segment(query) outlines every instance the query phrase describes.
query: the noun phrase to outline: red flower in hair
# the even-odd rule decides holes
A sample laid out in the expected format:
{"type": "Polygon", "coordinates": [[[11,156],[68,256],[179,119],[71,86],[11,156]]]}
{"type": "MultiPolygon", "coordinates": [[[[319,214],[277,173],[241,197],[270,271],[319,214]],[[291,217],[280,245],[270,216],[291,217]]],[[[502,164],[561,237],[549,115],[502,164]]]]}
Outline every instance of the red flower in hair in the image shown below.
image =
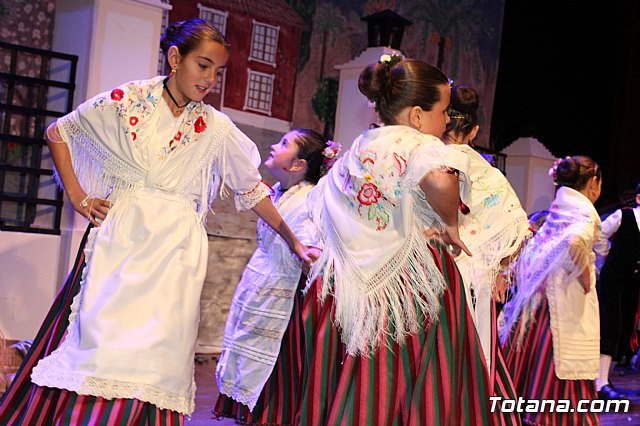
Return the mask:
{"type": "Polygon", "coordinates": [[[376,185],[372,183],[364,183],[358,193],[357,197],[359,202],[364,205],[370,205],[378,202],[378,200],[381,195],[376,185]]]}
{"type": "Polygon", "coordinates": [[[122,100],[124,96],[124,92],[120,89],[114,89],[111,93],[111,99],[118,101],[122,100]]]}
{"type": "Polygon", "coordinates": [[[131,116],[129,120],[131,126],[136,126],[139,120],[136,116],[131,116]]]}
{"type": "Polygon", "coordinates": [[[206,124],[202,116],[199,116],[194,125],[194,128],[196,133],[200,133],[204,131],[206,128],[206,124]]]}

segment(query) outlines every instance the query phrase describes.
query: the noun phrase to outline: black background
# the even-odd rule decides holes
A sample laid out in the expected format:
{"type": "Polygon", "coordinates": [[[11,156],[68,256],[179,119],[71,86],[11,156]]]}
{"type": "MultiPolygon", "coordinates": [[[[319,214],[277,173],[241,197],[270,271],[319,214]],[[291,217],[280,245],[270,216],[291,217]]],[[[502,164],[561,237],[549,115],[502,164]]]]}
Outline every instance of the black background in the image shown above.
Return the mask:
{"type": "Polygon", "coordinates": [[[591,156],[603,169],[603,193],[596,206],[602,211],[611,208],[632,189],[640,178],[640,89],[640,0],[610,0],[593,6],[590,2],[568,2],[561,0],[554,2],[524,2],[506,0],[498,77],[490,137],[494,149],[501,150],[520,136],[534,136],[557,157],[581,154],[591,156]]]}

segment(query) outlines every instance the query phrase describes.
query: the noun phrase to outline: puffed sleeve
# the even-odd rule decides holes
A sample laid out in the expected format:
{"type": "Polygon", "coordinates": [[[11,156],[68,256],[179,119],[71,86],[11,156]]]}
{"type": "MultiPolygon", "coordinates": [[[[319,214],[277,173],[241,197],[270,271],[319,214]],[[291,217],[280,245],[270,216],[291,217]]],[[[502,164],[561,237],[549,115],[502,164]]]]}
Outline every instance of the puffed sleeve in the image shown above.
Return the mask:
{"type": "Polygon", "coordinates": [[[268,196],[270,192],[268,187],[262,182],[262,178],[258,170],[261,160],[258,150],[254,142],[243,133],[233,124],[225,143],[225,149],[224,158],[220,159],[224,162],[224,167],[221,168],[224,174],[223,180],[227,187],[235,193],[235,206],[239,211],[251,209],[263,199],[268,196]]]}

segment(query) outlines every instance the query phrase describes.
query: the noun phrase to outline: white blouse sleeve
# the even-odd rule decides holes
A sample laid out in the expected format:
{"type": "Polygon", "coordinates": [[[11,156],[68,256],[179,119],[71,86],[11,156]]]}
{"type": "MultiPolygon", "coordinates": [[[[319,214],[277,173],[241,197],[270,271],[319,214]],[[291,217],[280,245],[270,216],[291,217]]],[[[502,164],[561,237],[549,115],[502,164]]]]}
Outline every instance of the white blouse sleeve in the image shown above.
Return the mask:
{"type": "Polygon", "coordinates": [[[269,188],[262,182],[262,178],[258,170],[261,160],[258,150],[254,142],[250,139],[235,126],[233,124],[225,143],[224,167],[222,168],[224,175],[223,180],[228,187],[235,193],[235,205],[238,210],[248,210],[252,208],[269,195],[269,188]]]}
{"type": "Polygon", "coordinates": [[[599,271],[602,267],[610,249],[610,239],[615,233],[621,225],[622,211],[618,209],[608,216],[601,224],[601,231],[598,239],[594,245],[593,249],[597,256],[596,263],[597,268],[599,271]]]}

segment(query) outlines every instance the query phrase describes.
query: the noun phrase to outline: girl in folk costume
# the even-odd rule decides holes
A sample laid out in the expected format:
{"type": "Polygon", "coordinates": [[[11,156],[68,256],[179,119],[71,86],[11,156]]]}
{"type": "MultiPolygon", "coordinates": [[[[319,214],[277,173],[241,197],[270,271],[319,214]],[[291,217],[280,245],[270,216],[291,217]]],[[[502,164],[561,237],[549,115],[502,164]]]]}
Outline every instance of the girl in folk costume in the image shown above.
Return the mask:
{"type": "Polygon", "coordinates": [[[496,390],[506,398],[513,398],[513,385],[500,350],[496,327],[496,301],[504,302],[508,279],[505,275],[510,262],[520,249],[525,239],[530,233],[527,215],[513,189],[501,171],[490,165],[486,159],[473,149],[472,142],[480,129],[477,111],[480,103],[475,89],[457,84],[451,91],[450,120],[444,141],[447,145],[465,154],[469,159],[468,175],[471,185],[470,198],[468,202],[469,212],[465,215],[459,215],[459,230],[461,238],[473,254],[472,258],[462,251],[455,259],[464,283],[468,302],[482,346],[488,368],[496,390]]]}
{"type": "Polygon", "coordinates": [[[198,324],[200,295],[206,272],[207,238],[203,224],[210,204],[224,185],[236,193],[237,209],[252,209],[266,222],[275,228],[303,260],[309,262],[308,250],[301,245],[273,207],[257,169],[260,162],[256,147],[226,116],[201,101],[216,83],[216,74],[228,62],[228,46],[222,35],[203,19],[177,22],[168,28],[161,45],[172,70],[170,76],[130,82],[85,102],[70,114],[57,120],[47,130],[47,137],[59,178],[75,210],[87,217],[93,226],[85,236],[84,249],[43,325],[17,377],[2,402],[0,417],[1,424],[179,424],[194,411],[194,350],[198,324]]]}
{"type": "MultiPolygon", "coordinates": [[[[468,188],[466,179],[467,157],[444,146],[439,138],[445,130],[450,93],[447,77],[438,69],[424,62],[383,55],[380,61],[369,66],[360,74],[359,88],[374,104],[385,125],[361,134],[308,196],[313,221],[319,226],[324,245],[321,257],[313,267],[299,322],[290,324],[288,333],[299,335],[304,346],[300,378],[273,375],[263,389],[263,413],[294,413],[287,416],[265,415],[269,423],[314,425],[451,424],[496,424],[489,410],[488,379],[484,368],[479,344],[466,303],[462,286],[454,261],[441,244],[430,241],[424,231],[426,227],[436,228],[447,243],[466,249],[457,233],[457,214],[460,198],[459,177],[464,197],[468,188]],[[297,400],[281,398],[283,387],[294,389],[297,400]]],[[[278,363],[289,355],[281,350],[278,363]]]]}
{"type": "MultiPolygon", "coordinates": [[[[215,410],[217,415],[235,417],[250,416],[246,408],[253,411],[265,383],[273,371],[285,331],[288,325],[294,304],[300,302],[302,294],[298,289],[302,271],[300,262],[291,256],[288,245],[269,227],[259,220],[257,231],[258,247],[249,261],[239,282],[231,305],[225,328],[220,358],[217,365],[216,374],[220,394],[215,410]]],[[[306,129],[297,129],[289,132],[276,144],[271,147],[271,153],[264,164],[278,181],[273,187],[271,198],[278,211],[302,243],[317,248],[321,244],[310,220],[306,200],[309,192],[335,161],[340,148],[338,143],[327,141],[317,132],[306,129]]]]}
{"type": "MultiPolygon", "coordinates": [[[[507,363],[516,386],[517,394],[527,400],[569,400],[574,410],[580,400],[596,398],[595,381],[599,371],[599,312],[597,295],[595,289],[595,255],[592,249],[600,231],[600,219],[593,205],[601,192],[601,171],[597,164],[586,156],[573,156],[557,161],[549,172],[558,187],[546,221],[524,248],[514,267],[515,297],[504,307],[505,325],[501,333],[507,363]]],[[[595,413],[564,412],[560,413],[545,410],[537,413],[526,413],[523,419],[525,424],[546,425],[593,425],[599,423],[599,416],[595,413]]]]}

